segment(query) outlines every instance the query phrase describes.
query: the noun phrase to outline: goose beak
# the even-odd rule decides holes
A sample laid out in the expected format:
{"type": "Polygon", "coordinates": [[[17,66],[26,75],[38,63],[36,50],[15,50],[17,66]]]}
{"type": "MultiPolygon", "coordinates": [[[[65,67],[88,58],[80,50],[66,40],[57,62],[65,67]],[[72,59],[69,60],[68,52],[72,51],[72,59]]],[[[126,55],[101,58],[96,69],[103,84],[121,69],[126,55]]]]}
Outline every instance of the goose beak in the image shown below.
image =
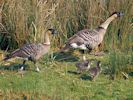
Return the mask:
{"type": "Polygon", "coordinates": [[[53,35],[57,35],[58,34],[57,30],[54,30],[52,33],[53,35]]]}
{"type": "Polygon", "coordinates": [[[48,29],[48,31],[50,31],[53,35],[58,33],[56,29],[48,29]]]}
{"type": "Polygon", "coordinates": [[[119,17],[124,16],[124,13],[122,12],[118,12],[117,15],[119,17]]]}

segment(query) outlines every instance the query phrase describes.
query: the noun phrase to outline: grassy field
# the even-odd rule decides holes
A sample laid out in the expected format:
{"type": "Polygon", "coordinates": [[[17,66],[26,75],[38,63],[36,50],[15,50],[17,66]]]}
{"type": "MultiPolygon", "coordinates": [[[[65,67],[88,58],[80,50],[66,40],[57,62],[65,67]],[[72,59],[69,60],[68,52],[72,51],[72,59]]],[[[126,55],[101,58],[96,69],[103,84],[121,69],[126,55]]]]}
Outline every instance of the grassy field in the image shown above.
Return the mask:
{"type": "MultiPolygon", "coordinates": [[[[107,74],[106,72],[108,68],[109,64],[110,54],[107,54],[103,56],[96,57],[89,55],[86,57],[89,59],[95,58],[98,60],[102,61],[102,72],[96,80],[97,81],[91,81],[89,74],[85,73],[80,75],[75,73],[76,71],[75,63],[80,60],[79,58],[80,56],[76,54],[70,55],[71,54],[67,54],[63,55],[57,53],[52,56],[49,57],[51,58],[45,57],[40,61],[41,71],[40,73],[35,72],[35,69],[33,64],[29,62],[26,68],[25,72],[23,76],[19,73],[18,72],[19,64],[12,63],[13,64],[9,66],[5,66],[1,67],[0,76],[0,98],[6,100],[22,99],[25,100],[56,100],[132,100],[133,98],[133,73],[131,72],[131,68],[128,73],[129,75],[129,79],[125,80],[124,79],[121,74],[114,80],[111,79],[110,74],[107,74]]],[[[22,62],[20,61],[22,60],[17,60],[18,63],[22,62]]]]}
{"type": "Polygon", "coordinates": [[[52,38],[51,43],[51,53],[40,60],[40,64],[41,72],[39,73],[35,72],[33,64],[29,62],[23,75],[18,72],[21,60],[14,59],[8,62],[0,62],[0,99],[7,100],[60,100],[113,100],[133,100],[133,0],[114,0],[0,0],[0,49],[2,49],[2,54],[0,50],[0,60],[3,53],[7,53],[12,51],[15,49],[20,47],[26,43],[36,43],[44,41],[44,34],[48,28],[54,28],[59,32],[56,36],[52,38]],[[87,55],[87,59],[96,59],[101,61],[103,70],[99,77],[97,78],[95,82],[92,82],[87,72],[81,75],[75,73],[76,69],[75,67],[75,63],[81,60],[81,54],[78,52],[74,52],[71,56],[68,52],[64,55],[58,53],[59,49],[63,47],[66,41],[73,35],[80,30],[87,28],[90,29],[97,27],[100,23],[105,21],[111,13],[116,11],[120,11],[124,13],[124,16],[113,21],[109,26],[106,33],[101,50],[109,51],[103,56],[97,56],[87,55]],[[122,75],[121,72],[128,73],[129,79],[125,80],[122,75]]]}

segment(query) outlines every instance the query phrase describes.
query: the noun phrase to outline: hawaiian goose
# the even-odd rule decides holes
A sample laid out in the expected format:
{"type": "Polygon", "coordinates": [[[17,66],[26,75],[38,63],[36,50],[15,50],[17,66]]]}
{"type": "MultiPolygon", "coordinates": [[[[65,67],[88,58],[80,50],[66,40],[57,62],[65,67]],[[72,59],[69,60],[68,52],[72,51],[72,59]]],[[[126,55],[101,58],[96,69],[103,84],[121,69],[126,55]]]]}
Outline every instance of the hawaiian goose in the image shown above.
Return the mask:
{"type": "Polygon", "coordinates": [[[77,72],[80,73],[84,72],[89,70],[91,63],[91,61],[89,60],[85,60],[80,62],[79,62],[75,64],[77,69],[77,72]]]}
{"type": "Polygon", "coordinates": [[[104,38],[106,31],[109,25],[112,21],[118,17],[124,16],[123,15],[123,13],[119,12],[114,12],[107,20],[96,28],[94,29],[88,30],[90,29],[85,29],[80,31],[76,34],[71,37],[67,42],[64,48],[60,50],[62,51],[60,52],[63,52],[69,49],[70,48],[76,49],[80,49],[84,51],[84,50],[88,50],[91,51],[96,48],[98,48],[98,47],[102,42],[104,38]]]}
{"type": "Polygon", "coordinates": [[[56,30],[52,29],[48,29],[48,30],[45,35],[45,42],[43,43],[37,43],[27,44],[20,48],[16,50],[10,54],[5,57],[4,60],[7,60],[14,57],[19,57],[24,59],[23,63],[20,70],[22,71],[24,68],[24,66],[27,60],[32,61],[35,65],[37,73],[38,72],[40,71],[37,65],[36,61],[40,59],[44,54],[48,53],[48,52],[50,49],[50,41],[49,37],[50,33],[52,34],[56,34],[57,32],[56,30]]]}
{"type": "Polygon", "coordinates": [[[89,69],[88,71],[92,78],[92,80],[96,80],[95,79],[100,73],[102,69],[101,68],[101,61],[98,61],[97,64],[97,66],[89,69]]]}

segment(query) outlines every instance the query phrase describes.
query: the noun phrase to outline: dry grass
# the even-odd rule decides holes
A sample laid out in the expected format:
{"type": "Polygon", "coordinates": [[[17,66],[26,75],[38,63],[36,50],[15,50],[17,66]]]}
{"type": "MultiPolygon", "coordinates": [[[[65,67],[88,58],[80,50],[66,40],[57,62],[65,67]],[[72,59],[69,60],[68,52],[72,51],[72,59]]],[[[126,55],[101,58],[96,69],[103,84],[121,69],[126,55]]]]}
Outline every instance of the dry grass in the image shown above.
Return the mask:
{"type": "Polygon", "coordinates": [[[117,33],[118,29],[120,29],[122,34],[122,40],[121,44],[121,48],[127,48],[127,44],[131,44],[131,45],[128,46],[132,46],[131,41],[129,39],[129,35],[131,35],[132,27],[131,23],[130,22],[132,19],[133,8],[133,4],[132,0],[122,0],[121,2],[118,0],[87,0],[76,1],[78,0],[64,0],[66,1],[58,0],[26,0],[4,0],[0,2],[0,8],[1,6],[0,15],[1,28],[0,34],[2,38],[0,40],[1,44],[0,45],[3,48],[7,48],[5,47],[9,46],[9,48],[16,48],[28,42],[38,42],[43,41],[43,35],[48,28],[56,28],[59,32],[61,34],[58,34],[57,38],[52,41],[56,44],[52,44],[57,47],[61,47],[67,39],[78,31],[85,28],[94,28],[97,26],[107,18],[112,12],[117,11],[121,11],[125,13],[124,17],[113,22],[110,26],[107,33],[104,43],[104,48],[119,48],[120,43],[119,42],[117,38],[117,33]]]}

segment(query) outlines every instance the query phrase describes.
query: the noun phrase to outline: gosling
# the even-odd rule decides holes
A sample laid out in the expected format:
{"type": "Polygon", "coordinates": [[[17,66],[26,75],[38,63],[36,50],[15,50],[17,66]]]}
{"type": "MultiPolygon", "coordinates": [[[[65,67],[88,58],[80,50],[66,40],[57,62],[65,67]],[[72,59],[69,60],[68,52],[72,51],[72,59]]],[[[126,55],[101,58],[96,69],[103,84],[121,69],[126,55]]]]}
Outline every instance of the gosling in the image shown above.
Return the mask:
{"type": "Polygon", "coordinates": [[[79,62],[75,64],[75,65],[77,69],[77,73],[80,74],[84,72],[89,70],[90,69],[91,61],[89,60],[86,60],[79,62]]]}
{"type": "Polygon", "coordinates": [[[96,67],[90,68],[88,71],[91,76],[93,82],[94,80],[95,82],[96,77],[98,77],[101,72],[102,68],[101,70],[101,61],[97,61],[97,63],[96,67]]]}

